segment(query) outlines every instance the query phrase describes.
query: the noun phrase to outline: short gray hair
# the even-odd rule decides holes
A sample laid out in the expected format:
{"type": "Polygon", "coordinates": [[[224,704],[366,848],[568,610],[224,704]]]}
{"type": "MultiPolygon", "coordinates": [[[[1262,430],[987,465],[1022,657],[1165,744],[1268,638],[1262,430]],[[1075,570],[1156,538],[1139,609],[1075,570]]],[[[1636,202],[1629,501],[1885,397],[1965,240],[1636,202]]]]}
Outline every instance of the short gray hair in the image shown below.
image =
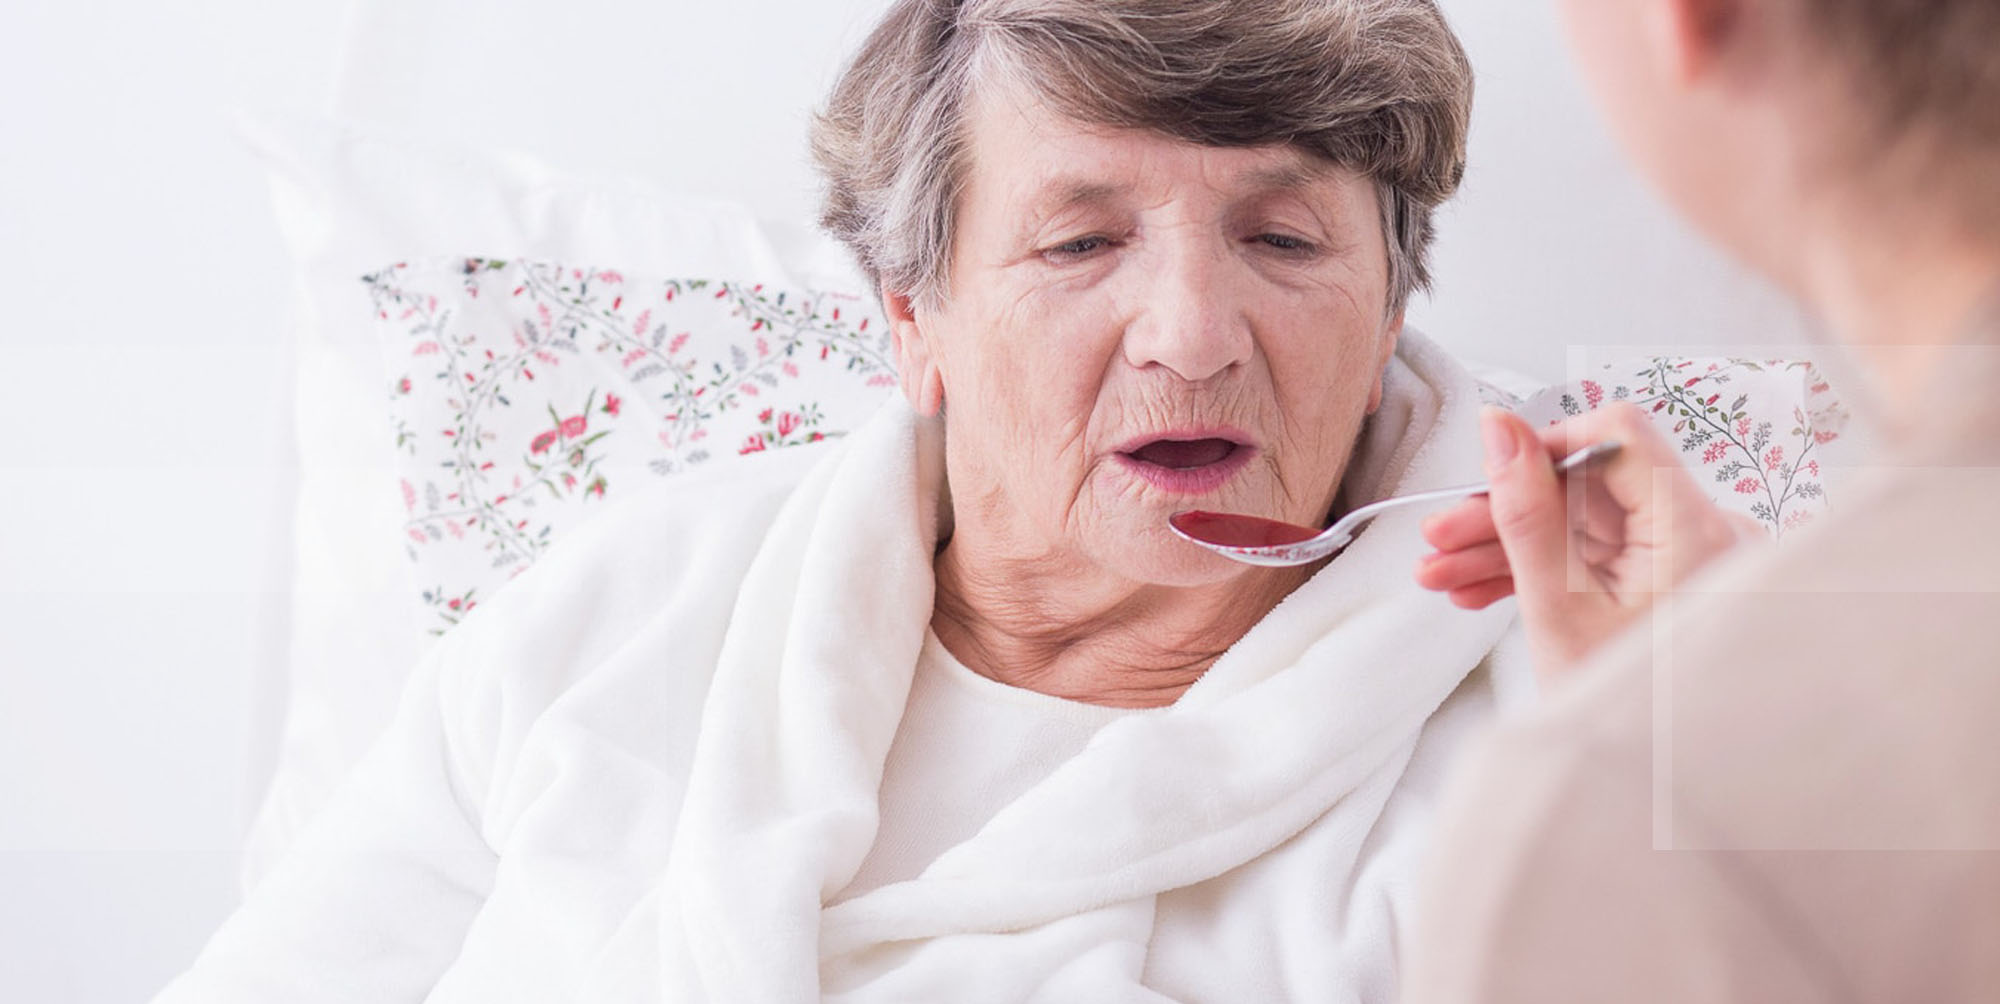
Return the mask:
{"type": "Polygon", "coordinates": [[[853,252],[876,288],[935,301],[946,291],[957,198],[966,177],[967,114],[973,87],[998,70],[1025,81],[1062,113],[1093,125],[1143,129],[1211,147],[1291,145],[1371,178],[1376,184],[1388,254],[1388,309],[1400,313],[1413,290],[1428,288],[1433,211],[1454,193],[1463,176],[1473,77],[1466,54],[1431,0],[897,0],[839,79],[812,132],[812,152],[828,183],[820,222],[853,252]]]}

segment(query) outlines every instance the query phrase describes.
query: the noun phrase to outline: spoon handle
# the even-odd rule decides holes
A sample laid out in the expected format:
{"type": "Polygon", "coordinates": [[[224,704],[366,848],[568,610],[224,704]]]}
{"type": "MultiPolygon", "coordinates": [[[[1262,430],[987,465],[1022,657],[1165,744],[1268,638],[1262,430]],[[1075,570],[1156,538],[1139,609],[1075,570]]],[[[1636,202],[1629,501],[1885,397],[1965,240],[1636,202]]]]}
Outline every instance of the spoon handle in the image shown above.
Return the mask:
{"type": "MultiPolygon", "coordinates": [[[[1393,497],[1352,510],[1335,523],[1325,536],[1336,537],[1346,534],[1351,535],[1362,524],[1387,510],[1403,506],[1444,501],[1484,494],[1490,491],[1490,481],[1473,484],[1434,490],[1393,497]]],[[[1621,450],[1621,444],[1615,441],[1606,441],[1586,446],[1562,458],[1555,466],[1557,473],[1561,474],[1611,458],[1621,450]]]]}

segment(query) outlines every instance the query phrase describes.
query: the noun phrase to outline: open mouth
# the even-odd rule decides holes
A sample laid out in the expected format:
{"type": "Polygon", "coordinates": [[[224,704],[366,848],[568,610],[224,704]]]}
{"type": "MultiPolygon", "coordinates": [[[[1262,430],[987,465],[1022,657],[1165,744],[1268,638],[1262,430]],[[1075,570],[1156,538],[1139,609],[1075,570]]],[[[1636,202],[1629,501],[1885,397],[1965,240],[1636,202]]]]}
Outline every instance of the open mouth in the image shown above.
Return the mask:
{"type": "Polygon", "coordinates": [[[1255,449],[1234,439],[1215,436],[1194,436],[1186,438],[1166,437],[1139,442],[1119,452],[1118,456],[1127,469],[1158,488],[1180,494],[1200,494],[1212,491],[1228,481],[1251,457],[1255,449]]]}
{"type": "Polygon", "coordinates": [[[1222,462],[1239,449],[1239,445],[1229,440],[1217,438],[1206,438],[1194,440],[1155,440],[1126,455],[1140,462],[1175,470],[1191,470],[1222,462]]]}

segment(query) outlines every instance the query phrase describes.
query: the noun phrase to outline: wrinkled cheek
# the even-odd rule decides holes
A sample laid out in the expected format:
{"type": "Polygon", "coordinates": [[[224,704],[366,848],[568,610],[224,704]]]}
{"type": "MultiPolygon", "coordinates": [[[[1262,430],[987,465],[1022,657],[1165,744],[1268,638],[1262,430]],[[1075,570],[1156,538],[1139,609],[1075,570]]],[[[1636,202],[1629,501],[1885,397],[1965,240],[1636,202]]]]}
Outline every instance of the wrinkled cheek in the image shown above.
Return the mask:
{"type": "Polygon", "coordinates": [[[1016,336],[1020,344],[1011,350],[994,351],[979,361],[980,413],[990,425],[999,448],[1020,460],[1032,460],[1035,476],[1069,484],[1073,490],[1081,475],[1083,447],[1097,401],[1097,382],[1084,378],[1098,368],[1081,354],[1064,353],[1055,345],[1038,343],[1042,332],[1025,332],[1016,336]]]}
{"type": "Polygon", "coordinates": [[[999,454],[1044,470],[1058,458],[1052,455],[1076,437],[1078,403],[1048,375],[1016,361],[995,357],[977,379],[976,404],[962,417],[978,426],[976,434],[999,454]]]}
{"type": "Polygon", "coordinates": [[[979,372],[968,391],[956,394],[960,405],[947,405],[948,432],[956,458],[952,473],[954,495],[1012,523],[1023,520],[1042,526],[1038,534],[1072,519],[1083,475],[1073,403],[1060,397],[1063,388],[1018,361],[997,357],[986,360],[988,368],[979,372]]]}
{"type": "Polygon", "coordinates": [[[1366,421],[1368,399],[1374,385],[1374,375],[1363,371],[1373,362],[1357,354],[1342,371],[1315,387],[1300,387],[1281,397],[1287,441],[1282,476],[1288,494],[1301,504],[1315,510],[1330,500],[1345,476],[1345,469],[1366,421]]]}
{"type": "Polygon", "coordinates": [[[1040,291],[968,305],[969,313],[982,319],[960,332],[975,338],[953,346],[947,377],[947,410],[954,435],[962,434],[976,453],[983,496],[990,504],[1008,508],[1007,519],[1032,521],[1039,534],[1069,535],[1102,509],[1103,491],[1116,483],[1093,468],[1088,447],[1098,414],[1107,365],[1121,331],[1108,298],[1095,295],[1065,296],[1040,291]]]}

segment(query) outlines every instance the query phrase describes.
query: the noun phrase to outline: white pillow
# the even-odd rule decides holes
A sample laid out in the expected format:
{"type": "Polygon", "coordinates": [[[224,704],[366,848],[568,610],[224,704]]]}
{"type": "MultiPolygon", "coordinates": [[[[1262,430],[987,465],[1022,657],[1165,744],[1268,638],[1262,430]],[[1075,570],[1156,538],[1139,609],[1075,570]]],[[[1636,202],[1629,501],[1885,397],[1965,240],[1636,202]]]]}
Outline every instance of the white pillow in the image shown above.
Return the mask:
{"type": "Polygon", "coordinates": [[[300,481],[295,517],[296,556],[290,658],[281,681],[260,691],[285,695],[282,707],[258,711],[284,717],[269,789],[246,837],[244,875],[253,883],[388,721],[405,675],[425,647],[425,614],[407,600],[422,590],[398,542],[404,523],[388,401],[390,392],[365,275],[399,260],[497,253],[549,261],[602,262],[657,276],[697,276],[803,289],[864,289],[844,250],[806,227],[763,222],[741,207],[671,195],[631,181],[558,176],[525,158],[469,152],[361,133],[324,120],[245,116],[238,129],[271,170],[274,205],[297,268],[296,401],[300,481]]]}

